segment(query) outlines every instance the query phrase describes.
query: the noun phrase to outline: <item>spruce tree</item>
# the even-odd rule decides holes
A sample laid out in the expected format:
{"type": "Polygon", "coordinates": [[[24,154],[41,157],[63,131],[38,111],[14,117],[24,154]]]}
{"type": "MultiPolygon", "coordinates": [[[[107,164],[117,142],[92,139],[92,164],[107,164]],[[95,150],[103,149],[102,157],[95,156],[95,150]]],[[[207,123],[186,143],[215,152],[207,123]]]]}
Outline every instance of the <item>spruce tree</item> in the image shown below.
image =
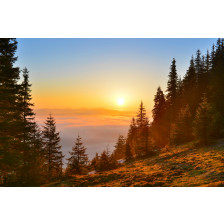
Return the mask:
{"type": "Polygon", "coordinates": [[[100,171],[104,171],[109,169],[109,158],[107,152],[104,150],[101,154],[100,158],[100,162],[99,167],[100,171]]]}
{"type": "Polygon", "coordinates": [[[47,176],[49,181],[53,179],[61,178],[62,174],[62,167],[63,163],[62,161],[63,157],[61,149],[59,132],[56,131],[56,124],[55,120],[52,116],[51,114],[50,114],[46,121],[42,131],[43,141],[44,155],[45,155],[47,170],[47,176]]]}
{"type": "Polygon", "coordinates": [[[34,132],[35,127],[34,118],[33,105],[31,102],[32,97],[31,96],[31,85],[29,82],[29,73],[27,69],[28,68],[24,68],[22,72],[23,72],[23,81],[20,88],[20,105],[22,113],[22,120],[21,124],[22,130],[22,142],[23,162],[21,172],[21,177],[23,184],[31,184],[33,178],[33,174],[31,170],[35,167],[33,167],[33,162],[35,159],[36,152],[35,152],[32,144],[33,142],[33,137],[32,133],[34,132]]]}
{"type": "Polygon", "coordinates": [[[68,170],[71,172],[69,173],[77,174],[81,174],[82,168],[86,166],[88,161],[88,157],[86,153],[86,149],[83,144],[81,137],[78,134],[78,136],[75,143],[74,147],[72,148],[72,152],[68,152],[70,153],[70,158],[68,160],[68,170]]]}
{"type": "MultiPolygon", "coordinates": [[[[182,93],[182,80],[180,75],[177,80],[177,94],[179,97],[182,93]]],[[[178,98],[178,97],[177,96],[177,98],[178,98]]]]}
{"type": "MultiPolygon", "coordinates": [[[[210,82],[210,90],[208,96],[210,101],[215,103],[217,109],[221,114],[224,117],[224,106],[223,102],[224,94],[224,90],[223,86],[224,80],[224,48],[222,43],[224,39],[220,40],[218,39],[217,43],[215,47],[215,50],[213,49],[211,57],[212,59],[212,68],[210,72],[210,77],[211,75],[210,82]]],[[[223,119],[222,123],[224,124],[224,118],[223,119]]]]}
{"type": "Polygon", "coordinates": [[[30,167],[31,180],[31,184],[38,186],[46,182],[47,182],[47,171],[46,162],[45,151],[43,147],[44,143],[43,145],[42,133],[37,123],[34,120],[34,127],[32,131],[32,155],[31,153],[30,159],[32,159],[32,163],[30,167]]]}
{"type": "Polygon", "coordinates": [[[98,153],[96,153],[94,158],[92,159],[91,163],[91,167],[95,169],[93,170],[99,170],[99,161],[100,157],[99,157],[98,153]]]}
{"type": "Polygon", "coordinates": [[[131,150],[130,144],[127,140],[125,147],[125,157],[126,161],[129,161],[134,158],[133,157],[131,150]]]}
{"type": "Polygon", "coordinates": [[[179,144],[187,142],[192,140],[193,136],[192,135],[192,116],[188,105],[184,106],[186,107],[181,108],[181,109],[178,114],[176,121],[172,126],[171,131],[171,144],[179,144]]]}
{"type": "Polygon", "coordinates": [[[20,91],[20,95],[21,99],[20,106],[22,110],[22,114],[23,136],[23,143],[26,144],[26,143],[30,143],[31,136],[30,136],[34,128],[34,117],[35,113],[33,112],[33,108],[31,108],[35,105],[32,103],[31,102],[32,99],[31,94],[31,85],[29,82],[29,70],[28,72],[27,68],[24,68],[22,72],[23,72],[23,81],[21,85],[20,91]]]}
{"type": "Polygon", "coordinates": [[[212,133],[214,133],[218,127],[219,119],[219,115],[215,109],[214,111],[214,109],[208,101],[206,96],[203,96],[202,101],[199,105],[197,110],[193,125],[193,132],[196,139],[199,143],[203,145],[207,145],[210,141],[212,137],[212,133]]]}
{"type": "Polygon", "coordinates": [[[199,75],[200,75],[202,67],[202,63],[201,52],[200,50],[197,50],[194,65],[195,63],[195,72],[199,75]]]}
{"type": "Polygon", "coordinates": [[[211,63],[209,51],[207,49],[207,53],[205,59],[206,64],[205,62],[206,72],[208,73],[210,71],[211,67],[211,63]]]}
{"type": "Polygon", "coordinates": [[[153,121],[154,123],[161,120],[164,114],[166,105],[165,97],[163,93],[163,92],[160,87],[158,87],[157,92],[154,98],[154,107],[152,111],[153,121]]]}
{"type": "Polygon", "coordinates": [[[122,159],[124,157],[125,151],[125,139],[123,135],[119,135],[118,139],[115,146],[114,155],[116,159],[122,159]]]}
{"type": "Polygon", "coordinates": [[[152,114],[153,120],[150,128],[151,130],[154,143],[156,146],[160,147],[164,146],[167,142],[168,130],[167,118],[166,107],[166,101],[163,92],[159,86],[158,88],[156,94],[154,98],[154,107],[152,111],[152,114]]]}
{"type": "Polygon", "coordinates": [[[149,137],[149,123],[148,119],[146,115],[146,111],[142,101],[141,101],[138,114],[137,115],[137,127],[136,150],[136,155],[139,157],[147,155],[149,153],[151,145],[149,137]]]}
{"type": "Polygon", "coordinates": [[[146,111],[142,101],[141,102],[139,108],[139,110],[137,116],[136,123],[138,128],[139,128],[143,127],[146,123],[147,122],[146,111]]]}
{"type": "Polygon", "coordinates": [[[178,77],[176,67],[176,61],[173,57],[173,60],[170,68],[170,72],[168,77],[167,90],[166,89],[167,93],[167,101],[169,105],[174,106],[177,94],[177,85],[178,77]]]}
{"type": "Polygon", "coordinates": [[[194,59],[192,55],[191,61],[190,59],[190,64],[189,68],[186,73],[183,80],[183,98],[182,96],[183,101],[182,104],[183,106],[188,104],[191,112],[192,116],[194,116],[196,109],[198,105],[198,99],[197,95],[198,91],[197,86],[197,75],[195,69],[194,59]],[[192,97],[193,96],[195,97],[192,97]]]}
{"type": "Polygon", "coordinates": [[[133,117],[128,131],[127,140],[129,143],[131,150],[131,151],[133,155],[136,151],[137,137],[137,127],[136,122],[134,117],[133,117]]]}
{"type": "Polygon", "coordinates": [[[117,158],[116,158],[114,153],[112,153],[109,157],[109,169],[115,169],[117,166],[117,158]]]}
{"type": "Polygon", "coordinates": [[[16,182],[17,175],[20,168],[21,160],[22,160],[21,153],[21,111],[19,105],[19,91],[20,85],[18,84],[19,74],[19,68],[14,66],[17,59],[15,55],[17,48],[17,43],[16,39],[10,38],[0,38],[0,171],[2,176],[4,180],[4,184],[11,182],[16,182]]]}
{"type": "Polygon", "coordinates": [[[215,49],[215,45],[213,44],[210,57],[211,65],[212,69],[214,67],[215,63],[215,58],[216,54],[215,49]]]}

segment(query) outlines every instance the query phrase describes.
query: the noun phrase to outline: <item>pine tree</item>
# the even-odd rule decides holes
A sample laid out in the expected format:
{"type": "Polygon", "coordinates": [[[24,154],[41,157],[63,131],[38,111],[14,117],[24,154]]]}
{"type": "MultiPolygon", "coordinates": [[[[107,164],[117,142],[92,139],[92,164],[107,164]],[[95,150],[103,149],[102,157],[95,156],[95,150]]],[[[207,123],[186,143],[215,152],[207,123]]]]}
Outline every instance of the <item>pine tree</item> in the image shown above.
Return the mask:
{"type": "Polygon", "coordinates": [[[183,101],[182,104],[183,106],[188,104],[190,108],[190,113],[191,111],[192,116],[194,116],[196,109],[198,105],[198,100],[197,93],[198,95],[197,82],[197,75],[195,69],[194,59],[192,55],[192,59],[190,61],[190,65],[185,76],[184,75],[183,84],[183,92],[182,97],[183,101]],[[192,97],[193,96],[195,97],[192,97]]]}
{"type": "Polygon", "coordinates": [[[128,141],[126,142],[125,153],[125,157],[126,161],[131,161],[129,160],[133,159],[133,155],[132,154],[130,145],[128,141]]]}
{"type": "Polygon", "coordinates": [[[101,154],[100,158],[99,169],[101,171],[105,171],[110,169],[109,160],[110,156],[108,150],[104,150],[101,154]]]}
{"type": "Polygon", "coordinates": [[[193,132],[196,139],[200,144],[204,145],[208,144],[212,137],[212,133],[218,128],[217,124],[219,123],[219,115],[216,110],[213,109],[211,105],[208,101],[206,97],[207,96],[203,96],[202,101],[199,105],[197,110],[196,113],[195,119],[193,125],[193,132]]]}
{"type": "Polygon", "coordinates": [[[125,139],[123,135],[119,135],[118,139],[115,146],[114,155],[116,159],[122,159],[124,157],[125,151],[125,139]]]}
{"type": "Polygon", "coordinates": [[[169,105],[173,106],[175,103],[176,98],[177,94],[177,85],[178,77],[176,67],[176,62],[174,58],[173,59],[170,69],[170,72],[168,77],[167,90],[167,101],[169,105]]]}
{"type": "Polygon", "coordinates": [[[93,170],[99,170],[99,161],[100,159],[98,153],[97,152],[95,156],[92,160],[91,163],[91,167],[95,169],[93,170]]]}
{"type": "Polygon", "coordinates": [[[205,57],[205,62],[206,72],[208,73],[210,71],[211,67],[211,63],[209,51],[207,49],[206,59],[205,57]]]}
{"type": "Polygon", "coordinates": [[[146,111],[144,107],[143,102],[141,101],[138,114],[137,115],[137,129],[136,146],[136,150],[135,154],[139,157],[147,155],[149,153],[151,145],[150,143],[149,134],[149,123],[148,119],[146,115],[146,111]]]}
{"type": "Polygon", "coordinates": [[[42,133],[39,127],[35,121],[34,122],[34,127],[31,134],[32,134],[32,153],[30,157],[31,160],[32,158],[31,171],[31,184],[35,186],[38,186],[48,181],[46,179],[47,177],[47,171],[45,155],[45,151],[43,147],[44,143],[43,145],[42,133]]]}
{"type": "Polygon", "coordinates": [[[19,68],[13,66],[18,58],[14,56],[17,48],[17,43],[16,39],[10,38],[0,38],[0,172],[4,179],[4,183],[15,182],[17,177],[18,171],[20,167],[21,161],[21,121],[21,112],[18,104],[19,98],[19,89],[20,85],[18,84],[19,74],[19,68]]]}
{"type": "Polygon", "coordinates": [[[165,97],[163,93],[163,92],[160,87],[158,87],[157,92],[154,98],[154,107],[152,111],[153,121],[154,123],[161,120],[164,114],[166,105],[165,97]]]}
{"type": "Polygon", "coordinates": [[[23,163],[21,171],[21,177],[23,184],[31,184],[33,178],[33,174],[31,170],[33,169],[33,161],[35,160],[35,156],[36,154],[32,145],[33,139],[32,133],[33,133],[35,127],[34,118],[33,105],[31,102],[32,97],[31,96],[31,85],[29,82],[29,73],[27,69],[28,68],[24,68],[22,72],[23,72],[23,81],[21,85],[19,95],[20,93],[20,105],[22,113],[22,120],[21,124],[22,130],[22,143],[23,151],[22,149],[23,155],[23,163]]]}
{"type": "Polygon", "coordinates": [[[83,144],[82,141],[81,137],[78,134],[78,136],[75,143],[74,147],[72,148],[72,152],[70,152],[70,158],[68,160],[68,170],[71,172],[69,173],[77,174],[81,174],[82,168],[86,166],[88,161],[88,157],[86,153],[86,149],[83,144]]]}
{"type": "Polygon", "coordinates": [[[200,50],[197,50],[194,64],[195,66],[195,72],[199,75],[200,75],[202,67],[202,63],[201,52],[200,50]]]}
{"type": "Polygon", "coordinates": [[[213,68],[215,64],[215,58],[216,54],[215,49],[215,45],[213,44],[210,57],[211,64],[212,66],[211,67],[213,68]]]}
{"type": "Polygon", "coordinates": [[[193,55],[190,61],[190,64],[189,69],[188,69],[183,81],[183,83],[185,91],[189,90],[191,88],[196,87],[197,79],[196,75],[196,71],[194,61],[193,55]]]}
{"type": "Polygon", "coordinates": [[[152,111],[153,123],[152,121],[151,127],[152,137],[155,145],[159,147],[160,147],[164,146],[167,142],[168,130],[167,125],[168,127],[166,116],[167,116],[166,109],[166,101],[163,92],[160,87],[158,87],[157,92],[154,98],[154,107],[152,111]]]}
{"type": "Polygon", "coordinates": [[[28,68],[24,68],[22,72],[23,72],[23,81],[21,85],[20,91],[20,95],[21,99],[20,106],[22,108],[22,112],[23,130],[23,142],[25,145],[28,141],[30,144],[30,134],[33,130],[34,126],[34,121],[33,123],[35,113],[33,112],[33,108],[31,108],[35,105],[32,103],[31,102],[32,99],[31,94],[31,85],[29,82],[29,71],[26,69],[28,68]]]}
{"type": "Polygon", "coordinates": [[[218,112],[223,116],[222,123],[223,125],[224,123],[224,103],[223,105],[224,91],[223,85],[224,81],[224,48],[222,43],[224,39],[220,40],[218,39],[216,46],[216,50],[214,50],[214,46],[213,45],[212,55],[211,53],[212,63],[212,68],[210,72],[210,87],[208,96],[210,101],[210,102],[214,103],[218,112]]]}
{"type": "Polygon", "coordinates": [[[47,173],[48,179],[49,181],[53,179],[60,178],[62,175],[62,167],[63,163],[62,161],[63,157],[61,149],[59,132],[56,131],[56,123],[54,119],[51,114],[50,114],[45,123],[42,134],[43,136],[43,145],[47,168],[47,173]]]}
{"type": "Polygon", "coordinates": [[[187,105],[179,111],[176,122],[172,125],[171,132],[171,144],[179,144],[187,142],[192,140],[193,136],[192,135],[192,116],[188,105],[187,105]]]}
{"type": "Polygon", "coordinates": [[[139,128],[143,127],[146,123],[147,122],[146,111],[142,101],[141,102],[139,108],[139,112],[138,112],[136,121],[137,125],[138,129],[139,128]]]}
{"type": "Polygon", "coordinates": [[[113,169],[117,168],[117,158],[116,158],[114,153],[112,153],[109,157],[109,168],[110,170],[113,169]]]}
{"type": "Polygon", "coordinates": [[[183,86],[181,76],[179,76],[177,80],[177,94],[179,97],[182,93],[182,84],[183,86]]]}
{"type": "Polygon", "coordinates": [[[131,150],[131,151],[133,155],[136,151],[137,137],[137,127],[136,122],[134,116],[131,121],[131,122],[128,132],[127,136],[127,140],[129,143],[131,150]]]}

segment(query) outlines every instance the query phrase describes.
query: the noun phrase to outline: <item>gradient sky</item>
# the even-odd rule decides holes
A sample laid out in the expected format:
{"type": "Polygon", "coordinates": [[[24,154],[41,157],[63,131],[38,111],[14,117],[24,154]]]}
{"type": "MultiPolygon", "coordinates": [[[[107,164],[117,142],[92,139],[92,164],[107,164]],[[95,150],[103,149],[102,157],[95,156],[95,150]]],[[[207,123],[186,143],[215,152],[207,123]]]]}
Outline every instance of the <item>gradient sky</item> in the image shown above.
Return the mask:
{"type": "Polygon", "coordinates": [[[183,77],[188,67],[192,55],[199,49],[204,53],[211,48],[216,39],[18,39],[18,49],[17,53],[18,57],[17,65],[21,68],[26,66],[30,72],[30,80],[32,84],[32,94],[35,105],[36,119],[41,125],[51,111],[56,119],[57,124],[57,128],[60,132],[63,153],[67,156],[73,145],[78,133],[82,136],[90,158],[97,152],[101,152],[109,145],[111,152],[119,134],[126,135],[131,118],[136,115],[141,99],[144,103],[149,117],[153,106],[153,100],[156,90],[159,85],[165,90],[171,62],[174,56],[177,62],[177,74],[183,77]],[[124,98],[125,102],[123,106],[119,106],[116,100],[120,98],[124,98]]]}
{"type": "Polygon", "coordinates": [[[160,85],[164,90],[166,85],[170,65],[173,57],[175,57],[177,62],[177,70],[179,75],[183,76],[188,66],[191,55],[195,53],[197,49],[201,49],[203,53],[211,49],[212,44],[217,41],[214,39],[18,39],[18,65],[22,67],[26,66],[30,71],[31,82],[33,83],[33,97],[37,108],[99,108],[118,109],[116,102],[117,98],[121,97],[125,99],[125,103],[123,109],[135,109],[138,105],[141,98],[145,103],[146,107],[151,110],[153,103],[153,99],[156,89],[160,85]]]}

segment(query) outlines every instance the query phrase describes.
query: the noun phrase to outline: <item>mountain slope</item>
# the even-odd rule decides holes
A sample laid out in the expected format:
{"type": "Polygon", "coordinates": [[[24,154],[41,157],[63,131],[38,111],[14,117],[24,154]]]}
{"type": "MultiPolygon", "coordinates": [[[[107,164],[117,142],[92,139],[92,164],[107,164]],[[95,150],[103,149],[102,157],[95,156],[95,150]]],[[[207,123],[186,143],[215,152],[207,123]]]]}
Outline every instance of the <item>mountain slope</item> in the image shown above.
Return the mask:
{"type": "Polygon", "coordinates": [[[165,149],[159,154],[153,157],[139,160],[125,164],[125,165],[115,170],[89,175],[75,176],[67,180],[50,184],[47,186],[102,186],[117,187],[126,186],[124,187],[133,186],[145,187],[150,186],[154,187],[159,186],[179,186],[183,187],[192,186],[224,186],[224,141],[221,140],[214,145],[208,147],[196,148],[190,145],[191,144],[181,146],[174,148],[165,149]]]}

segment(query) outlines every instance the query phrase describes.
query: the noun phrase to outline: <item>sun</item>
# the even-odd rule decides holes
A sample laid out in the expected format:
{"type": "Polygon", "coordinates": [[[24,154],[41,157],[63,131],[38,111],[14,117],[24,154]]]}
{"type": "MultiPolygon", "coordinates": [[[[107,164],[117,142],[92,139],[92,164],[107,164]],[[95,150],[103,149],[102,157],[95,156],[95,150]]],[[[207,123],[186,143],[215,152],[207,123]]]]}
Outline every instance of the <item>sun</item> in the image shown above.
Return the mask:
{"type": "Polygon", "coordinates": [[[120,106],[124,105],[125,101],[124,98],[118,98],[117,100],[117,104],[120,106]]]}

